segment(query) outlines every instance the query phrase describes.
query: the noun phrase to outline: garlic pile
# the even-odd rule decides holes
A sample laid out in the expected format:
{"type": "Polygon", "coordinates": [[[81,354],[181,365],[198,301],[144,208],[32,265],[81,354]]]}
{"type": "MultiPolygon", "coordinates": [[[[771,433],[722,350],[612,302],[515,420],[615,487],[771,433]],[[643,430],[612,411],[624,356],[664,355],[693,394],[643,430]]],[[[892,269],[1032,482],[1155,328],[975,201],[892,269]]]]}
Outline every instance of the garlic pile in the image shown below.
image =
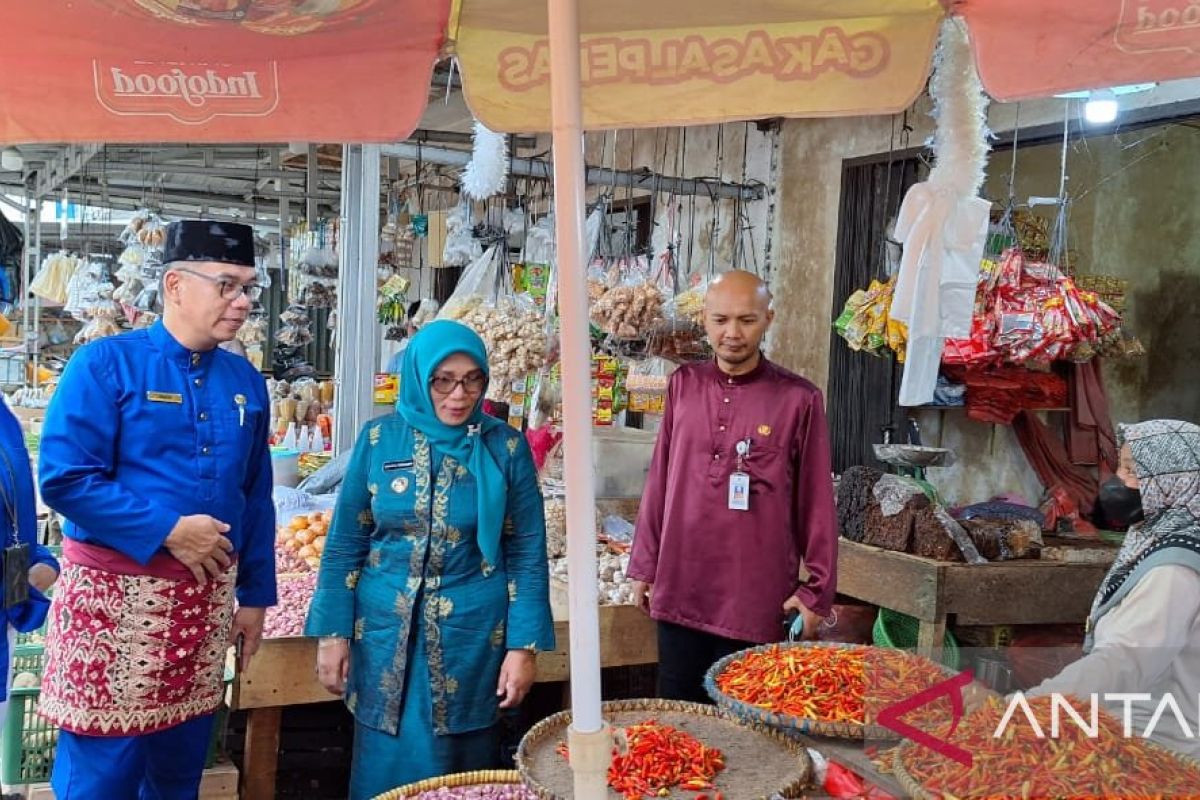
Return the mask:
{"type": "Polygon", "coordinates": [[[591,304],[591,319],[610,335],[620,339],[642,339],[656,325],[662,322],[663,295],[656,286],[646,283],[634,285],[623,285],[609,288],[591,304]]]}
{"type": "Polygon", "coordinates": [[[546,548],[548,558],[553,559],[565,556],[566,552],[566,508],[564,498],[553,498],[547,497],[544,504],[546,532],[546,548]]]}
{"type": "Polygon", "coordinates": [[[546,362],[547,344],[543,320],[536,311],[519,308],[514,304],[502,309],[483,304],[483,299],[474,295],[455,307],[446,315],[469,326],[479,334],[487,348],[490,372],[489,399],[503,399],[512,383],[540,370],[546,362]]]}
{"type": "MultiPolygon", "coordinates": [[[[633,604],[632,583],[626,576],[630,555],[626,553],[619,555],[612,554],[604,545],[597,545],[599,584],[599,601],[601,605],[628,605],[633,604]]],[[[550,575],[555,578],[567,583],[567,558],[550,559],[550,575]]]]}

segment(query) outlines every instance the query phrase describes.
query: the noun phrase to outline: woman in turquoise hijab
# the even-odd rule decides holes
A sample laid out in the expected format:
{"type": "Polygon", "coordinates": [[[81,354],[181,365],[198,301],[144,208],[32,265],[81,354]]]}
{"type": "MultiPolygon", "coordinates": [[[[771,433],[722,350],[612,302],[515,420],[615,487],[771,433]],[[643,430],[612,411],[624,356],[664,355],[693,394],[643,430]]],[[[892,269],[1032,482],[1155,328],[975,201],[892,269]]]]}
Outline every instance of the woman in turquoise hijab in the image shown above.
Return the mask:
{"type": "Polygon", "coordinates": [[[306,626],[306,635],[320,637],[317,668],[319,679],[333,693],[343,696],[356,721],[350,800],[370,798],[401,785],[444,774],[496,767],[499,756],[498,711],[520,704],[534,681],[536,652],[555,648],[549,601],[543,505],[532,456],[522,434],[481,411],[489,379],[485,345],[471,329],[456,322],[432,322],[414,335],[402,358],[400,400],[395,414],[368,423],[357,441],[335,509],[306,626]]]}

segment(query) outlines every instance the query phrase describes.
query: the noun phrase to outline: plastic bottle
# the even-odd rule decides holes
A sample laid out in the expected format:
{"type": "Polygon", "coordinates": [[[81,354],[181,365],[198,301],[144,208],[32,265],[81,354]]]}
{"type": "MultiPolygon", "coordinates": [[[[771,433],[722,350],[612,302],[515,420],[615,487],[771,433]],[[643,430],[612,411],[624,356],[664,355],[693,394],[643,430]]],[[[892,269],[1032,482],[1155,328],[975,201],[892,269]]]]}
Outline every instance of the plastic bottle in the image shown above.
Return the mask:
{"type": "Polygon", "coordinates": [[[325,443],[320,426],[314,426],[311,441],[311,452],[318,453],[325,453],[325,443]]]}
{"type": "Polygon", "coordinates": [[[298,443],[296,449],[303,453],[311,452],[311,433],[308,425],[303,425],[300,431],[298,443]]]}
{"type": "Polygon", "coordinates": [[[290,450],[294,450],[298,449],[298,440],[295,422],[290,422],[281,444],[283,448],[290,450]]]}

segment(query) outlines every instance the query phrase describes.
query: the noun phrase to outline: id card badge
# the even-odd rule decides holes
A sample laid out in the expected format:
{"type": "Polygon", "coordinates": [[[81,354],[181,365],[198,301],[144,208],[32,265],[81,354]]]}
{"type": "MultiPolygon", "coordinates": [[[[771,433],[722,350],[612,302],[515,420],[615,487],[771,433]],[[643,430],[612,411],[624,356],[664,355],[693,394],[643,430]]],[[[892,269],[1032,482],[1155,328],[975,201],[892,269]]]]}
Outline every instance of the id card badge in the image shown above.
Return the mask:
{"type": "Polygon", "coordinates": [[[30,567],[31,547],[26,544],[8,546],[3,553],[4,605],[5,610],[10,609],[26,601],[29,596],[28,572],[30,567]]]}
{"type": "Polygon", "coordinates": [[[750,479],[748,473],[737,471],[731,474],[729,484],[728,506],[729,510],[749,511],[750,479]]]}

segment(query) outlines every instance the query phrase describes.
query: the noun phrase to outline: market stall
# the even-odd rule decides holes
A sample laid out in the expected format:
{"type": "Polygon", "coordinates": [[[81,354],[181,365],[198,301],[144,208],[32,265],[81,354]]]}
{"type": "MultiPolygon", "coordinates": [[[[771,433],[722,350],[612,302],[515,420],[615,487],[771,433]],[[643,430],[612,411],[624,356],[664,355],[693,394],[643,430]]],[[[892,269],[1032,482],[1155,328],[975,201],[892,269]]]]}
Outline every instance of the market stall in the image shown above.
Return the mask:
{"type": "Polygon", "coordinates": [[[839,549],[839,594],[915,618],[920,623],[915,651],[936,660],[941,658],[949,620],[964,626],[1000,626],[1079,623],[1086,618],[1097,589],[1115,557],[1115,548],[1103,547],[1089,561],[1075,562],[1044,559],[975,565],[947,562],[843,540],[839,549]]]}
{"type": "MultiPolygon", "coordinates": [[[[266,639],[249,669],[241,673],[231,689],[230,708],[248,712],[242,793],[243,800],[269,800],[276,796],[276,771],[282,710],[289,706],[334,701],[333,697],[321,686],[310,666],[316,662],[317,640],[297,636],[266,639]]],[[[599,608],[600,660],[603,669],[656,663],[656,637],[652,621],[633,606],[608,606],[599,608]]],[[[565,589],[561,587],[552,593],[552,606],[558,647],[554,652],[539,653],[537,681],[542,682],[564,682],[570,679],[570,624],[565,589]]]]}
{"type": "MultiPolygon", "coordinates": [[[[577,145],[584,119],[578,88],[580,74],[579,55],[574,45],[579,32],[573,4],[551,4],[549,58],[530,49],[528,77],[533,83],[523,87],[510,82],[503,88],[513,93],[548,83],[546,64],[555,64],[557,76],[566,75],[568,79],[554,82],[549,88],[554,94],[554,111],[547,119],[555,134],[555,167],[558,171],[556,188],[558,257],[555,262],[560,271],[561,288],[559,298],[561,325],[562,381],[566,458],[565,472],[570,520],[567,547],[571,579],[567,614],[574,622],[569,628],[571,671],[578,679],[574,687],[575,725],[585,734],[595,734],[601,730],[598,685],[598,671],[603,661],[603,642],[598,635],[606,613],[612,616],[629,610],[606,612],[597,602],[599,590],[595,580],[595,560],[593,464],[591,460],[592,426],[613,421],[621,412],[620,368],[612,359],[634,346],[654,341],[647,328],[669,331],[671,343],[665,352],[703,358],[703,350],[695,348],[699,339],[694,326],[659,314],[667,299],[644,269],[626,264],[600,265],[594,301],[589,304],[586,265],[589,261],[583,235],[583,215],[582,170],[577,145]],[[597,335],[590,336],[584,320],[589,320],[597,326],[597,335]],[[686,332],[682,338],[673,335],[679,330],[686,332]]],[[[380,149],[373,145],[349,147],[343,165],[343,189],[347,200],[342,209],[348,220],[340,254],[347,282],[339,288],[339,323],[342,340],[354,342],[356,356],[341,360],[338,365],[339,391],[344,404],[332,437],[337,444],[344,446],[362,421],[372,414],[371,385],[378,360],[374,353],[378,342],[373,325],[364,324],[365,318],[374,322],[372,311],[378,298],[375,277],[363,266],[378,263],[377,241],[374,231],[378,221],[377,192],[380,175],[380,149]]],[[[933,598],[911,608],[930,618],[922,620],[935,626],[943,624],[947,613],[963,614],[969,619],[974,611],[964,606],[948,607],[949,600],[957,601],[962,590],[950,573],[960,567],[939,567],[914,569],[915,576],[911,581],[912,592],[933,598]]],[[[11,112],[0,138],[67,138],[81,134],[47,124],[39,131],[36,122],[43,112],[30,116],[29,106],[11,105],[24,113],[11,112]]],[[[937,23],[943,13],[939,3],[910,3],[905,25],[896,26],[917,41],[923,36],[927,47],[901,48],[926,53],[937,23]]],[[[336,113],[322,113],[308,109],[309,114],[298,121],[291,119],[278,129],[267,129],[283,138],[297,130],[335,138],[344,131],[339,127],[347,117],[336,113]]],[[[129,123],[123,116],[150,113],[136,102],[139,98],[119,97],[120,103],[133,102],[111,118],[102,111],[96,111],[99,127],[108,131],[107,136],[130,139],[146,137],[151,131],[129,123]]],[[[890,108],[902,108],[908,104],[904,86],[912,84],[912,92],[917,92],[925,74],[919,63],[914,71],[911,67],[899,78],[890,75],[890,108]]],[[[345,139],[393,139],[399,132],[381,121],[397,108],[380,108],[379,118],[361,131],[348,131],[345,139]]],[[[267,762],[258,758],[263,748],[273,748],[272,725],[278,726],[278,710],[264,712],[259,721],[254,757],[259,764],[267,762]]],[[[253,34],[292,35],[299,29],[251,14],[245,25],[253,34]]],[[[203,129],[206,136],[240,139],[248,135],[247,130],[225,118],[216,126],[203,129]]],[[[186,128],[198,120],[190,118],[195,112],[188,109],[176,109],[174,118],[181,126],[167,133],[179,138],[185,130],[190,140],[196,128],[186,128]]],[[[1192,65],[1182,56],[1176,56],[1165,66],[1159,66],[1156,75],[1191,74],[1192,65]]],[[[653,370],[637,388],[647,389],[643,407],[653,413],[655,389],[662,386],[653,370]]],[[[311,653],[297,652],[308,645],[281,640],[289,643],[268,645],[288,654],[287,664],[295,666],[291,659],[300,656],[311,659],[311,653]]],[[[386,59],[389,48],[380,47],[373,53],[383,61],[378,70],[395,75],[404,74],[403,65],[386,59]]],[[[776,95],[770,113],[786,113],[789,108],[778,104],[790,102],[796,95],[789,85],[779,82],[785,88],[776,95]]],[[[314,82],[326,90],[342,91],[347,85],[359,85],[365,82],[352,80],[345,84],[327,76],[314,82]]],[[[622,119],[607,106],[591,122],[605,125],[620,124],[622,119]]],[[[210,30],[202,29],[202,37],[207,45],[237,48],[237,43],[223,41],[210,30]]],[[[30,28],[43,36],[28,38],[32,43],[45,38],[48,15],[44,18],[31,17],[30,28]]],[[[760,115],[763,110],[737,105],[723,115],[740,118],[760,115]]],[[[273,677],[265,675],[257,690],[277,697],[285,695],[285,688],[268,688],[273,677]]],[[[704,113],[711,118],[710,85],[694,95],[703,99],[704,113]]],[[[323,23],[340,21],[336,16],[329,20],[303,19],[305,30],[319,29],[323,23]]],[[[846,75],[839,75],[823,97],[836,97],[846,75]]],[[[536,371],[531,354],[527,352],[515,358],[526,365],[522,372],[536,371]]],[[[464,61],[476,53],[483,53],[483,70],[488,68],[487,48],[480,46],[480,50],[463,52],[464,61]]],[[[414,46],[409,54],[416,53],[419,67],[422,56],[429,59],[431,48],[414,46]]],[[[526,395],[510,386],[508,397],[510,408],[526,395]]],[[[652,102],[635,103],[637,110],[655,113],[661,107],[652,102]]],[[[277,56],[285,62],[289,56],[302,60],[293,50],[283,46],[277,56]]],[[[816,109],[812,113],[848,113],[851,109],[837,107],[816,109]]],[[[240,683],[240,691],[253,692],[249,673],[240,683]]],[[[420,33],[428,30],[404,23],[396,28],[420,33]]],[[[814,28],[825,21],[822,15],[815,13],[809,22],[814,28]]],[[[120,67],[113,67],[114,80],[126,79],[120,67]]],[[[872,107],[865,101],[851,110],[861,113],[872,107]]],[[[33,59],[31,54],[18,49],[12,57],[33,59]]],[[[756,95],[736,87],[743,101],[756,95]]],[[[477,318],[475,323],[484,328],[492,327],[488,320],[477,318]]],[[[299,685],[295,689],[300,697],[312,688],[299,685]]],[[[489,344],[498,348],[503,337],[494,336],[489,344]]],[[[45,56],[64,59],[62,52],[49,52],[45,56]]],[[[962,565],[963,570],[985,568],[976,564],[962,565]]],[[[607,738],[597,748],[608,754],[607,738]]],[[[554,377],[548,374],[544,383],[553,387],[554,377]]],[[[254,127],[254,134],[267,138],[259,127],[254,127]]],[[[287,674],[289,667],[276,667],[276,671],[287,674]]],[[[278,709],[279,705],[267,705],[264,700],[262,708],[278,709]]],[[[149,20],[141,19],[135,25],[150,25],[149,20]]],[[[372,97],[363,102],[370,106],[375,91],[372,86],[372,97]]],[[[315,552],[301,557],[306,560],[317,556],[315,552]]],[[[556,669],[552,660],[546,666],[549,671],[556,669]]],[[[596,68],[596,62],[588,61],[589,70],[596,68]]],[[[163,138],[161,131],[154,131],[155,138],[163,138]]],[[[925,639],[929,640],[934,632],[926,631],[925,639]]],[[[529,117],[523,115],[519,124],[524,124],[529,117]]],[[[761,81],[765,77],[755,74],[754,80],[761,81]]],[[[530,47],[545,47],[540,41],[530,47]]],[[[186,94],[188,82],[179,91],[186,94]]],[[[634,384],[631,379],[626,385],[632,390],[634,384]]],[[[671,295],[680,288],[673,285],[671,295]]],[[[977,619],[987,617],[980,611],[977,619]]],[[[929,644],[931,653],[937,644],[929,644]]],[[[596,114],[594,106],[588,113],[596,114]]],[[[856,80],[864,76],[850,76],[856,80]]]]}

